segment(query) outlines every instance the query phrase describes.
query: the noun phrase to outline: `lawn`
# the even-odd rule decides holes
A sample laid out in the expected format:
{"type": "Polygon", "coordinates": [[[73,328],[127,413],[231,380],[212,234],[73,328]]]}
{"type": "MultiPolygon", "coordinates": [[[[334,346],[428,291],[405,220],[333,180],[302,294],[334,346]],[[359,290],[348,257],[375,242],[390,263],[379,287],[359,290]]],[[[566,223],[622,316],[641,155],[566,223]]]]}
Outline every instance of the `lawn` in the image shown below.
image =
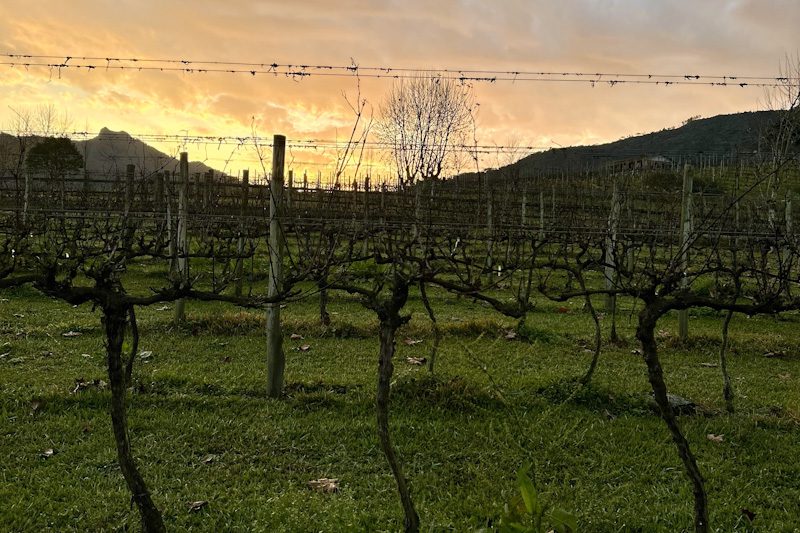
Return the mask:
{"type": "MultiPolygon", "coordinates": [[[[407,364],[405,356],[427,357],[432,338],[428,319],[415,292],[407,305],[413,317],[399,337],[423,340],[418,344],[399,343],[391,403],[391,428],[425,531],[470,531],[493,526],[517,492],[516,471],[527,462],[544,503],[574,512],[581,531],[680,531],[692,528],[691,489],[665,425],[650,407],[646,370],[633,337],[635,310],[624,300],[619,321],[622,344],[606,345],[592,385],[578,390],[575,382],[590,362],[591,319],[578,300],[562,309],[541,299],[515,340],[504,336],[516,324],[479,304],[432,290],[433,304],[445,333],[433,378],[424,367],[407,364]]],[[[188,324],[173,327],[171,310],[157,307],[140,310],[141,350],[152,354],[136,362],[128,412],[134,454],[170,530],[223,531],[396,531],[402,528],[402,510],[375,432],[374,395],[378,349],[377,320],[352,297],[332,294],[332,327],[317,326],[315,300],[292,302],[284,310],[287,382],[285,399],[271,400],[265,394],[263,315],[218,304],[188,303],[188,324]],[[308,489],[307,481],[322,477],[339,478],[340,492],[326,495],[308,489]],[[196,500],[209,502],[194,513],[187,507],[196,500]]],[[[0,531],[121,530],[140,527],[117,464],[108,410],[110,394],[98,380],[106,380],[99,310],[72,307],[24,287],[0,294],[0,531]],[[76,391],[76,379],[88,384],[76,391]]],[[[780,317],[733,318],[729,367],[737,396],[737,413],[725,414],[717,359],[721,315],[698,310],[691,315],[691,342],[681,346],[675,339],[676,317],[663,319],[660,343],[669,391],[695,401],[701,413],[679,419],[708,484],[712,529],[719,531],[800,531],[800,343],[797,313],[780,317]],[[784,352],[780,357],[764,357],[765,352],[784,352]]]]}

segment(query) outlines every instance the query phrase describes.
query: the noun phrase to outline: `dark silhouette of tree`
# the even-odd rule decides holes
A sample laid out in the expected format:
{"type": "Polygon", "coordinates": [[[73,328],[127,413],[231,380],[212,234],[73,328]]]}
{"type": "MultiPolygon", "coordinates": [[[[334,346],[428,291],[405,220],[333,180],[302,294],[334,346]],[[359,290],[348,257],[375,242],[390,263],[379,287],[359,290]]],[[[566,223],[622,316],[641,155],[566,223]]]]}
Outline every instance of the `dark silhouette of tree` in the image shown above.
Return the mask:
{"type": "Polygon", "coordinates": [[[440,177],[458,151],[458,147],[466,144],[473,127],[473,111],[475,107],[471,86],[452,79],[421,75],[414,78],[397,80],[380,107],[380,118],[377,129],[380,140],[388,145],[395,164],[401,185],[411,185],[417,180],[432,180],[440,177]]]}
{"type": "Polygon", "coordinates": [[[70,139],[63,137],[50,137],[43,140],[31,148],[27,156],[28,171],[45,176],[49,179],[63,178],[70,174],[79,170],[83,167],[84,162],[83,158],[70,139]]]}

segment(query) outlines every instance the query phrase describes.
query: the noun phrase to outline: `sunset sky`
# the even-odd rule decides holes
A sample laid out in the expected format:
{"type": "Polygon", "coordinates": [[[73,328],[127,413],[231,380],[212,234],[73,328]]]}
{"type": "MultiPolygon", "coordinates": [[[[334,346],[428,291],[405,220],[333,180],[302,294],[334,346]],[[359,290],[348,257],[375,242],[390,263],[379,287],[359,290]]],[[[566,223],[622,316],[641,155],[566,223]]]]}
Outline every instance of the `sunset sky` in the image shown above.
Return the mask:
{"type": "MultiPolygon", "coordinates": [[[[484,0],[441,1],[399,0],[299,0],[283,2],[245,0],[177,2],[144,0],[64,1],[4,0],[0,6],[0,53],[9,54],[153,58],[262,63],[382,66],[397,68],[474,69],[532,71],[777,76],[781,59],[800,50],[800,3],[796,0],[708,0],[698,1],[590,0],[578,1],[484,0]]],[[[246,136],[256,127],[258,134],[282,133],[291,139],[342,139],[353,122],[342,93],[354,96],[356,85],[353,77],[309,77],[298,80],[264,75],[87,70],[61,70],[1,66],[0,71],[0,127],[9,129],[15,111],[51,103],[69,114],[72,130],[96,132],[103,127],[135,133],[246,136]]],[[[675,126],[693,115],[707,116],[764,108],[764,89],[753,87],[638,86],[519,82],[474,83],[475,98],[479,104],[477,138],[482,144],[519,144],[543,147],[601,143],[629,135],[675,126]]],[[[389,79],[363,79],[362,90],[377,115],[380,101],[392,83],[389,79]]],[[[231,150],[203,147],[203,157],[213,166],[231,150]]],[[[153,143],[166,151],[173,146],[153,143]]]]}

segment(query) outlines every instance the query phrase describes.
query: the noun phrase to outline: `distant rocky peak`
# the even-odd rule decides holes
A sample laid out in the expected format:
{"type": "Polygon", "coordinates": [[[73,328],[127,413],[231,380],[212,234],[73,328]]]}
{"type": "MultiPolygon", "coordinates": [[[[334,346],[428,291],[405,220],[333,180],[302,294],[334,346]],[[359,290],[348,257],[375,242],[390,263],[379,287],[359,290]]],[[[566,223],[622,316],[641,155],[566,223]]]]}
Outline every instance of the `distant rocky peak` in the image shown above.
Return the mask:
{"type": "Polygon", "coordinates": [[[103,127],[98,134],[98,138],[109,137],[116,139],[124,138],[132,138],[127,132],[123,131],[113,131],[106,127],[103,127]]]}

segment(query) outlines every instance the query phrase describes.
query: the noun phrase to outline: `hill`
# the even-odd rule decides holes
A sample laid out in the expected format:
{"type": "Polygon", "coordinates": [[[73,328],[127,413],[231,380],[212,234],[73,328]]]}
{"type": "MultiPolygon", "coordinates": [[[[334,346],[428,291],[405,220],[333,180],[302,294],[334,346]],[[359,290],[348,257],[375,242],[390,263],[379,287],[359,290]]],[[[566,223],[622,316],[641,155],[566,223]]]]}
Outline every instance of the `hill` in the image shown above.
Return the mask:
{"type": "MultiPolygon", "coordinates": [[[[128,164],[136,165],[138,175],[147,174],[163,171],[178,171],[178,154],[166,154],[129,135],[125,131],[115,132],[103,127],[97,137],[83,141],[78,141],[74,143],[79,152],[83,155],[86,162],[86,168],[90,175],[94,174],[107,175],[123,174],[128,164]]],[[[199,162],[189,162],[189,174],[207,172],[211,167],[199,162]]]]}
{"type": "Polygon", "coordinates": [[[596,170],[616,161],[634,158],[663,156],[667,158],[692,157],[699,155],[733,156],[744,153],[751,154],[759,150],[759,134],[777,118],[777,111],[760,111],[715,116],[710,118],[690,120],[682,126],[627,138],[601,145],[571,147],[554,149],[530,155],[498,171],[504,173],[513,172],[522,176],[540,172],[596,170]]]}
{"type": "MultiPolygon", "coordinates": [[[[79,153],[84,156],[87,175],[94,177],[107,177],[124,174],[128,164],[135,164],[137,177],[163,171],[178,171],[178,154],[166,154],[129,135],[125,131],[116,132],[103,127],[96,138],[73,142],[79,153]]],[[[13,174],[13,170],[18,164],[20,145],[19,141],[15,136],[0,132],[0,165],[4,174],[13,174]]],[[[189,166],[190,174],[206,172],[212,168],[203,163],[190,161],[189,166]]],[[[29,137],[24,140],[28,150],[42,139],[38,137],[29,137]]]]}

